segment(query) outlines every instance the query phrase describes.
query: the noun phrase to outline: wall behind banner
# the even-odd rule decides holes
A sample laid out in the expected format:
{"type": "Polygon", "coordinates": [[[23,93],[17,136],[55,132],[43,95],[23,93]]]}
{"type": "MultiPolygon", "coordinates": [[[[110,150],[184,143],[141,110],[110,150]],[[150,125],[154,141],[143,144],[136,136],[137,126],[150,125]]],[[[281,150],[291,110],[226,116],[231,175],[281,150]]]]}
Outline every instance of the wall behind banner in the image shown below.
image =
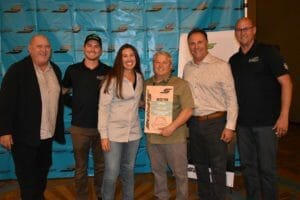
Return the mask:
{"type": "MultiPolygon", "coordinates": [[[[0,42],[0,83],[9,65],[27,56],[27,45],[30,38],[38,32],[49,36],[53,51],[52,60],[58,64],[63,72],[70,64],[81,61],[83,57],[82,45],[85,37],[91,33],[98,33],[103,40],[103,53],[101,60],[111,66],[116,53],[120,46],[125,43],[133,44],[138,49],[142,64],[142,68],[145,78],[149,78],[153,74],[151,61],[154,53],[159,50],[164,50],[170,52],[174,61],[175,75],[178,70],[178,52],[180,33],[186,33],[194,27],[199,27],[209,31],[215,31],[232,30],[237,19],[244,16],[244,0],[223,1],[217,0],[129,0],[122,1],[109,0],[6,0],[0,2],[0,42]]],[[[62,146],[54,143],[53,154],[54,161],[48,177],[71,177],[74,173],[74,164],[72,144],[67,130],[66,130],[67,144],[62,146]]],[[[10,153],[0,148],[0,179],[14,178],[14,171],[10,153]]],[[[136,172],[150,172],[150,162],[146,150],[146,140],[143,136],[138,152],[135,169],[136,172]]],[[[70,126],[71,111],[66,108],[65,117],[66,128],[70,126]]],[[[91,160],[89,170],[91,176],[93,169],[91,160]]],[[[143,125],[143,112],[140,111],[141,123],[143,125]]]]}

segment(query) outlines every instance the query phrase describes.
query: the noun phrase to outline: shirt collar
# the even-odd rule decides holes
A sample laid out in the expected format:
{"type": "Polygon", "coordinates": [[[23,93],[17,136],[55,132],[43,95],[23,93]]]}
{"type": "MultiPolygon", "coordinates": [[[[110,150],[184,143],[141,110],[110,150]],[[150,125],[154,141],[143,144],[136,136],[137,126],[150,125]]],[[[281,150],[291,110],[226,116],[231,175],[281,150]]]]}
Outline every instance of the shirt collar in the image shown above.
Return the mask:
{"type": "Polygon", "coordinates": [[[192,58],[191,63],[196,66],[200,65],[204,63],[211,64],[209,63],[213,63],[213,57],[209,52],[200,63],[201,64],[196,64],[192,58]]]}
{"type": "Polygon", "coordinates": [[[82,62],[82,68],[90,71],[96,70],[100,68],[101,69],[100,65],[101,65],[100,59],[99,61],[98,59],[98,63],[97,67],[96,67],[93,69],[88,68],[85,64],[84,61],[86,59],[83,59],[82,62]]]}
{"type": "Polygon", "coordinates": [[[155,80],[155,76],[152,76],[151,79],[153,85],[167,85],[170,80],[172,76],[172,74],[171,74],[165,79],[164,79],[157,83],[155,80]]]}
{"type": "Polygon", "coordinates": [[[253,44],[249,50],[246,54],[243,53],[241,47],[239,49],[239,54],[242,55],[251,55],[255,50],[258,45],[258,43],[256,39],[253,44]]]}
{"type": "Polygon", "coordinates": [[[45,70],[46,71],[43,71],[39,68],[41,67],[39,67],[35,64],[33,63],[35,70],[39,72],[45,72],[49,71],[52,67],[49,61],[47,65],[47,66],[45,70]]]}

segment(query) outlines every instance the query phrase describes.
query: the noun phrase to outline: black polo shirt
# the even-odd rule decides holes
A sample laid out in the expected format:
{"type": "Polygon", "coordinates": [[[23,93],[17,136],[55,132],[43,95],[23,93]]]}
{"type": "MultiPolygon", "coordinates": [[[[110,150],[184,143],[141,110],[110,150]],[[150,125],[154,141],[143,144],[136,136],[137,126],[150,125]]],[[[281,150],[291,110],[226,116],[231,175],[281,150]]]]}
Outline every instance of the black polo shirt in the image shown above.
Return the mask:
{"type": "Polygon", "coordinates": [[[229,61],[231,65],[236,88],[239,110],[238,122],[240,125],[251,126],[270,126],[274,125],[280,113],[281,105],[281,87],[277,79],[277,77],[288,73],[287,66],[279,53],[279,51],[272,46],[255,42],[251,49],[245,54],[241,50],[232,56],[229,61]]]}
{"type": "Polygon", "coordinates": [[[72,110],[72,119],[71,124],[77,126],[87,128],[97,128],[98,116],[98,105],[100,89],[100,85],[104,78],[111,69],[110,67],[99,61],[99,65],[95,69],[91,70],[84,65],[84,61],[71,65],[67,69],[63,81],[63,87],[72,89],[72,104],[71,102],[72,110]]]}

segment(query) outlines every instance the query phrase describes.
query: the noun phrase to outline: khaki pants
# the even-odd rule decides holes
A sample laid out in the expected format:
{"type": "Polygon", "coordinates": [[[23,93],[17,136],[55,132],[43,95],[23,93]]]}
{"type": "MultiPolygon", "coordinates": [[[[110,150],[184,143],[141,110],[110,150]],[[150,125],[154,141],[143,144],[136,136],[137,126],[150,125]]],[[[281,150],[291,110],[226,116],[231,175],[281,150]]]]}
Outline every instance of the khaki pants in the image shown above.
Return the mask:
{"type": "Polygon", "coordinates": [[[169,194],[167,182],[167,167],[169,166],[176,180],[176,200],[188,200],[188,188],[187,165],[187,145],[186,141],[181,143],[171,144],[148,144],[148,151],[150,156],[152,169],[152,174],[153,172],[155,180],[154,187],[154,193],[155,199],[164,200],[169,199],[169,194]]]}
{"type": "Polygon", "coordinates": [[[101,197],[101,189],[103,176],[104,166],[104,162],[103,155],[101,147],[100,135],[97,130],[98,129],[92,128],[84,128],[75,126],[71,126],[70,130],[72,138],[74,152],[75,164],[75,178],[76,200],[82,200],[89,199],[88,190],[88,175],[87,173],[90,148],[92,153],[94,165],[94,187],[97,197],[101,197]]]}

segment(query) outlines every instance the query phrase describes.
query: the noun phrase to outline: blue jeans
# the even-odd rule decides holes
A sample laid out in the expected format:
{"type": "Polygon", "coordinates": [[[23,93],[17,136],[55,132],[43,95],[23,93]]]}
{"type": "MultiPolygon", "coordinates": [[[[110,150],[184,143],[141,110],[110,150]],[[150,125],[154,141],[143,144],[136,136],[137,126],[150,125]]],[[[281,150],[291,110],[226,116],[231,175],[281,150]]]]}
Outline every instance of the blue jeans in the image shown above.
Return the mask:
{"type": "Polygon", "coordinates": [[[134,167],[136,155],[138,148],[139,144],[139,140],[134,141],[126,142],[123,143],[110,141],[110,145],[111,149],[109,152],[104,152],[105,166],[103,181],[102,188],[102,196],[103,200],[113,200],[115,196],[115,192],[116,182],[120,173],[120,176],[123,188],[122,187],[123,200],[134,200],[134,167]]]}
{"type": "Polygon", "coordinates": [[[278,139],[276,135],[274,130],[272,130],[272,126],[261,127],[243,126],[238,126],[237,131],[237,139],[240,156],[241,163],[243,175],[244,175],[247,193],[247,200],[260,200],[262,194],[262,199],[267,200],[274,200],[278,199],[277,180],[277,153],[278,139]]]}

